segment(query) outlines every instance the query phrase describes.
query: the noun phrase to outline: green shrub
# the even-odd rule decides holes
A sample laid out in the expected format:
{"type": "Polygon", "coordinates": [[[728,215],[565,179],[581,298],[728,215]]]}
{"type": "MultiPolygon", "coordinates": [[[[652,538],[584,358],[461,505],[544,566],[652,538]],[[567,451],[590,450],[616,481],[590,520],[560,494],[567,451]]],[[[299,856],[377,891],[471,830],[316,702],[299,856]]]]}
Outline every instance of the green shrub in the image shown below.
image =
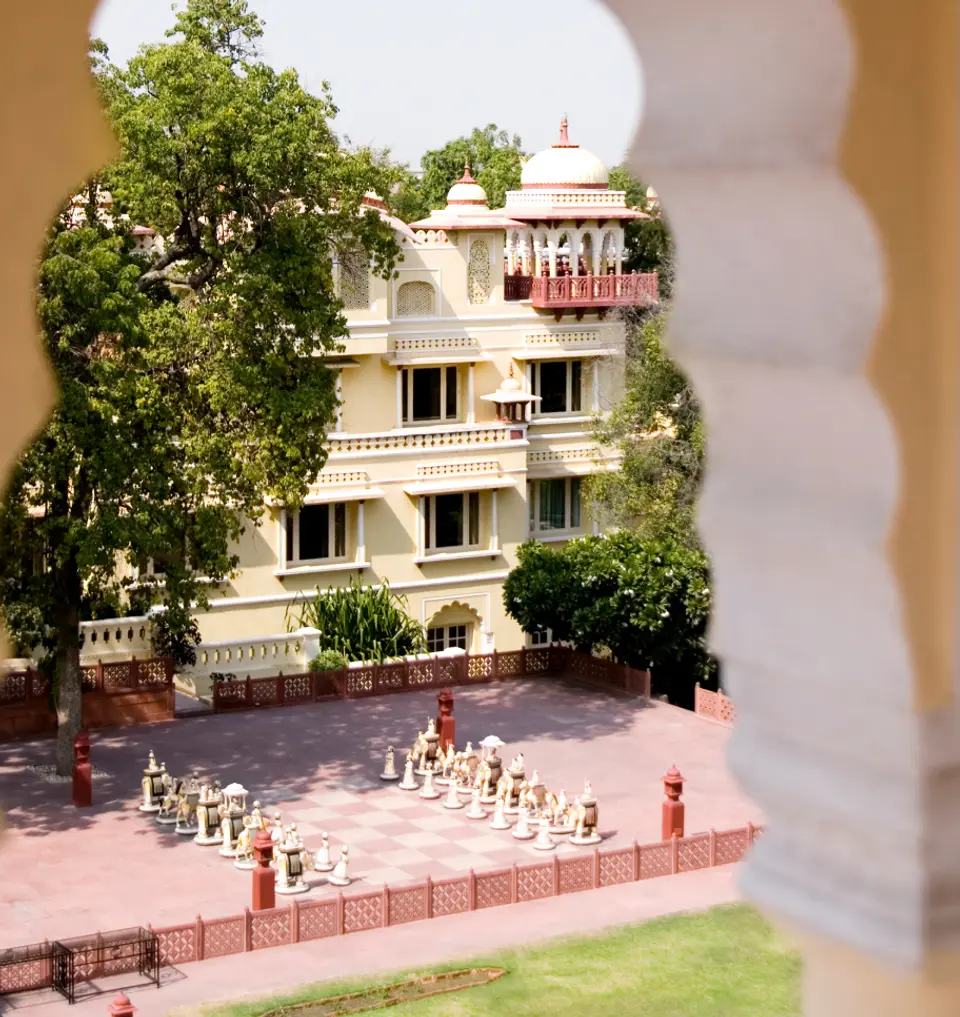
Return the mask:
{"type": "Polygon", "coordinates": [[[330,649],[324,649],[314,658],[309,662],[309,670],[312,672],[333,671],[342,669],[346,667],[348,663],[346,656],[338,650],[330,649]]]}

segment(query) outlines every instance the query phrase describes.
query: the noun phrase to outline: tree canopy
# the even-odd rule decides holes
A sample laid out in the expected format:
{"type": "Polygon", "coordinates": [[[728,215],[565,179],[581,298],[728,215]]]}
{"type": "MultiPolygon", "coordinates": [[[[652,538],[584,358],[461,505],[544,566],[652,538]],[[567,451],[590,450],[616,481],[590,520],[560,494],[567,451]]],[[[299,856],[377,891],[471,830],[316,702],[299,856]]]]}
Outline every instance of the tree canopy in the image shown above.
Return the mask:
{"type": "Polygon", "coordinates": [[[102,43],[93,46],[93,69],[122,150],[118,160],[85,186],[80,201],[66,202],[46,238],[39,266],[38,308],[44,341],[60,387],[60,402],[35,444],[23,454],[0,509],[0,593],[5,622],[22,649],[43,642],[55,686],[59,724],[58,767],[66,773],[80,716],[78,623],[93,603],[119,604],[122,597],[162,601],[170,620],[189,627],[190,605],[207,603],[204,581],[223,581],[238,565],[229,546],[263,511],[267,497],[296,507],[325,461],[325,433],[336,407],[334,379],[321,357],[339,348],[347,326],[333,288],[332,255],[362,245],[381,274],[390,272],[398,252],[391,229],[361,201],[368,190],[388,191],[390,178],[370,152],[345,152],[328,124],[336,111],[326,87],[318,97],[304,90],[293,71],[277,72],[256,58],[262,25],[244,0],[187,0],[165,42],[144,47],[123,67],[112,64],[102,43]],[[164,564],[163,578],[133,587],[117,564],[141,565],[150,559],[164,564]],[[143,251],[134,223],[154,228],[161,242],[143,251]]]}

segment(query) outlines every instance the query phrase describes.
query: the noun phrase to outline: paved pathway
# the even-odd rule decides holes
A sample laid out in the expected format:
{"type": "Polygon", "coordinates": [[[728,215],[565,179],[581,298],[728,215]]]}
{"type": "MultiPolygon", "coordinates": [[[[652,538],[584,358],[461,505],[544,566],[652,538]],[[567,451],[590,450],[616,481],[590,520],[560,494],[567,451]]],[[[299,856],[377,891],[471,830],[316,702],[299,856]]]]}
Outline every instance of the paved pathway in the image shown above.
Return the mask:
{"type": "MultiPolygon", "coordinates": [[[[134,979],[124,983],[139,1017],[156,1017],[184,1007],[183,1017],[202,1004],[288,992],[299,986],[321,981],[395,972],[400,979],[411,971],[452,960],[488,956],[497,949],[527,945],[555,935],[558,930],[587,933],[679,912],[698,910],[737,900],[735,865],[448,917],[185,965],[176,971],[166,971],[162,987],[137,986],[134,979]]],[[[12,1001],[25,1006],[24,1017],[104,1017],[117,985],[112,985],[108,994],[84,1000],[69,1008],[65,1001],[37,994],[12,1001]]]]}

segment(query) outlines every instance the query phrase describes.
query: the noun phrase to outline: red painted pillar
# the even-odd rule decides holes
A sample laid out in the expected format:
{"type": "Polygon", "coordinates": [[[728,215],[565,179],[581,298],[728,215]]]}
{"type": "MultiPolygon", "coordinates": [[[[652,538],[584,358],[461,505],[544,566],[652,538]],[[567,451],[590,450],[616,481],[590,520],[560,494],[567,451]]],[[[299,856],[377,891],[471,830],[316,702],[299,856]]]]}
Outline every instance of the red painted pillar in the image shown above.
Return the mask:
{"type": "Polygon", "coordinates": [[[682,838],[684,834],[685,805],[679,800],[683,790],[684,779],[674,765],[663,777],[664,787],[666,798],[662,805],[662,838],[665,842],[675,836],[682,838]]]}
{"type": "Polygon", "coordinates": [[[455,743],[455,719],[453,715],[454,705],[454,697],[451,688],[443,688],[437,695],[437,700],[439,713],[437,719],[436,725],[439,738],[439,746],[442,750],[455,743]]]}
{"type": "Polygon", "coordinates": [[[75,807],[92,807],[92,766],[90,762],[90,741],[88,733],[84,730],[80,730],[74,738],[74,760],[72,772],[72,802],[75,807]]]}
{"type": "Polygon", "coordinates": [[[119,992],[108,1008],[109,1017],[132,1017],[137,1008],[133,1006],[131,1002],[124,992],[119,992]]]}
{"type": "Polygon", "coordinates": [[[268,832],[261,829],[254,840],[253,848],[257,866],[252,872],[252,911],[259,911],[275,908],[275,884],[276,876],[270,864],[273,857],[273,842],[268,832]]]}

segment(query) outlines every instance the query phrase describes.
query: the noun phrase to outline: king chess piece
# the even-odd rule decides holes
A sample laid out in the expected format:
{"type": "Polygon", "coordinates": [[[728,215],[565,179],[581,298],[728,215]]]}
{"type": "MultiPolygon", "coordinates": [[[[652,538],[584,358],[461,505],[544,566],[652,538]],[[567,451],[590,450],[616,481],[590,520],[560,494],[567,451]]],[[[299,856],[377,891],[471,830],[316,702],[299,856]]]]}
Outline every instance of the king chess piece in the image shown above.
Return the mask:
{"type": "Polygon", "coordinates": [[[380,776],[381,780],[390,782],[399,780],[400,776],[397,772],[395,764],[395,754],[393,746],[389,746],[386,753],[384,769],[380,776]]]}
{"type": "Polygon", "coordinates": [[[539,827],[535,842],[533,846],[536,850],[543,851],[550,851],[555,849],[556,845],[550,833],[549,827],[550,821],[545,815],[539,821],[539,827]]]}
{"type": "Polygon", "coordinates": [[[314,870],[321,872],[329,872],[334,869],[334,864],[331,859],[328,834],[325,830],[321,835],[321,845],[314,854],[314,870]]]}
{"type": "Polygon", "coordinates": [[[440,792],[436,790],[433,784],[433,769],[427,768],[425,776],[424,783],[419,792],[419,797],[426,800],[434,800],[440,797],[440,792]]]}
{"type": "Polygon", "coordinates": [[[505,830],[510,829],[511,825],[505,814],[504,803],[503,797],[497,797],[495,805],[494,816],[489,825],[491,829],[498,830],[505,830]]]}
{"type": "Polygon", "coordinates": [[[519,811],[517,824],[512,832],[512,836],[518,840],[531,840],[535,835],[531,829],[529,822],[529,812],[526,806],[522,806],[519,811]]]}
{"type": "Polygon", "coordinates": [[[482,808],[480,788],[474,788],[472,795],[470,806],[464,814],[466,818],[474,820],[480,820],[486,818],[487,812],[482,808]]]}
{"type": "Polygon", "coordinates": [[[413,791],[418,790],[419,786],[414,777],[414,760],[409,756],[406,762],[402,781],[398,785],[399,789],[406,791],[413,791]]]}
{"type": "Polygon", "coordinates": [[[458,789],[455,783],[450,782],[448,786],[448,790],[446,798],[442,806],[447,809],[460,809],[464,807],[464,803],[460,799],[458,793],[458,789]]]}
{"type": "Polygon", "coordinates": [[[338,886],[348,886],[351,882],[348,872],[348,866],[349,858],[348,849],[345,845],[341,850],[340,858],[336,864],[328,877],[328,881],[331,885],[338,886]]]}

